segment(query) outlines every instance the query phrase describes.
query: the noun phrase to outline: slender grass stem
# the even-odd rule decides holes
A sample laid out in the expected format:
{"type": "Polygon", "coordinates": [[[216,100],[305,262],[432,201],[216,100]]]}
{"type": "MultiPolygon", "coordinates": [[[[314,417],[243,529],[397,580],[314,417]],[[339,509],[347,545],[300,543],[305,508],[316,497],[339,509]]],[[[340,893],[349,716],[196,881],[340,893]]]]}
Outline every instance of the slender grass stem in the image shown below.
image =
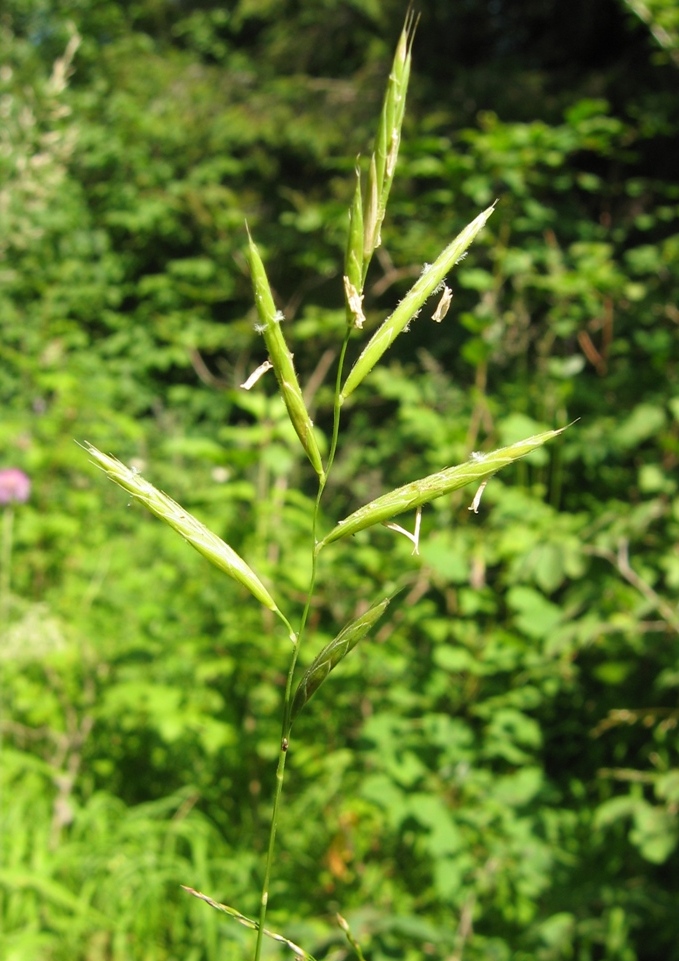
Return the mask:
{"type": "Polygon", "coordinates": [[[340,394],[344,361],[351,333],[348,329],[341,348],[338,366],[334,398],[333,421],[333,429],[327,465],[323,475],[319,480],[318,490],[314,506],[312,521],[312,566],[309,586],[300,625],[300,629],[292,658],[286,690],[283,738],[289,734],[289,714],[292,691],[292,682],[303,634],[305,629],[313,597],[316,575],[317,556],[316,552],[318,519],[320,510],[320,504],[334,459],[337,447],[339,431],[341,404],[340,394]]]}
{"type": "Polygon", "coordinates": [[[341,395],[343,367],[350,338],[351,330],[347,329],[342,345],[338,363],[333,412],[333,428],[327,466],[325,472],[325,476],[319,485],[319,491],[314,518],[314,547],[315,549],[316,520],[321,498],[327,482],[328,475],[333,464],[338,442],[340,418],[342,402],[341,395]]]}
{"type": "Polygon", "coordinates": [[[259,961],[260,957],[268,902],[270,880],[275,846],[275,842],[278,819],[278,814],[284,779],[284,774],[288,743],[286,738],[282,738],[281,747],[276,774],[276,782],[266,863],[260,903],[259,922],[254,957],[254,961],[259,961]]]}
{"type": "MultiPolygon", "coordinates": [[[[315,584],[316,570],[316,559],[314,550],[310,582],[305,605],[287,676],[284,700],[280,750],[276,774],[276,783],[270,827],[266,862],[260,902],[259,923],[254,957],[254,961],[260,961],[261,948],[267,911],[271,873],[274,857],[279,808],[284,780],[285,763],[289,746],[290,728],[290,715],[292,696],[292,685],[300,647],[309,614],[315,584]]],[[[315,546],[316,523],[323,483],[319,478],[319,493],[316,500],[313,521],[313,541],[315,546]]]]}
{"type": "Polygon", "coordinates": [[[254,961],[260,961],[268,902],[270,881],[274,857],[278,818],[284,780],[285,765],[288,751],[291,725],[290,718],[292,699],[292,687],[297,662],[313,599],[316,577],[317,556],[316,551],[318,518],[320,511],[320,504],[334,459],[338,442],[341,405],[340,393],[343,367],[351,331],[348,329],[343,342],[339,358],[334,397],[333,418],[333,431],[326,470],[319,477],[318,491],[315,501],[312,519],[312,566],[308,590],[287,676],[284,700],[280,750],[276,774],[276,781],[265,868],[260,901],[259,922],[254,957],[254,961]]]}

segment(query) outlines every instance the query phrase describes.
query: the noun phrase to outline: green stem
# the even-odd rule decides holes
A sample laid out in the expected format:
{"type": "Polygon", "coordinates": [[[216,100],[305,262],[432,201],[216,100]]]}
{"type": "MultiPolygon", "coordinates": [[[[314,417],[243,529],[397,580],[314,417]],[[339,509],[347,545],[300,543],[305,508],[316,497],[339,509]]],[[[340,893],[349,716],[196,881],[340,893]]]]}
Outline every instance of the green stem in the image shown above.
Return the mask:
{"type": "Polygon", "coordinates": [[[317,527],[321,501],[334,459],[338,441],[341,406],[340,397],[343,368],[346,352],[352,330],[347,329],[340,353],[335,387],[333,417],[333,429],[327,466],[319,483],[312,519],[312,567],[309,586],[300,626],[297,642],[294,649],[286,687],[284,711],[283,738],[289,737],[289,712],[292,696],[292,682],[303,634],[308,620],[315,585],[317,557],[315,548],[317,543],[317,527]]]}
{"type": "MultiPolygon", "coordinates": [[[[270,881],[274,857],[279,810],[284,780],[285,765],[290,741],[290,711],[292,700],[292,686],[300,648],[310,611],[316,579],[316,558],[317,527],[321,500],[334,459],[338,441],[341,405],[340,401],[341,381],[344,361],[351,332],[348,328],[340,353],[335,390],[333,416],[333,430],[327,467],[319,483],[312,519],[312,566],[308,591],[298,633],[294,645],[292,657],[286,680],[280,750],[276,774],[276,781],[265,869],[260,900],[259,920],[254,957],[254,961],[260,961],[261,952],[268,902],[270,881]]],[[[288,621],[282,618],[287,625],[288,621]]]]}
{"type": "Polygon", "coordinates": [[[333,413],[333,429],[327,467],[325,473],[325,478],[319,486],[319,492],[316,504],[316,510],[314,514],[314,547],[315,549],[316,520],[321,498],[327,482],[328,475],[333,464],[338,442],[341,407],[340,396],[344,362],[351,334],[351,328],[348,328],[341,348],[338,366],[335,389],[333,413]]]}
{"type": "Polygon", "coordinates": [[[279,807],[284,779],[285,764],[288,747],[288,740],[284,736],[281,741],[281,747],[276,774],[276,783],[265,871],[260,904],[259,921],[255,951],[255,961],[259,961],[261,952],[269,893],[269,887],[274,853],[279,807]]]}
{"type": "MultiPolygon", "coordinates": [[[[259,961],[260,957],[269,895],[269,888],[275,848],[275,840],[278,822],[278,814],[284,779],[285,764],[289,747],[290,729],[290,710],[292,698],[292,685],[301,641],[308,617],[315,583],[316,569],[315,551],[312,560],[312,572],[306,602],[301,621],[300,628],[293,650],[293,654],[287,676],[284,702],[280,752],[276,774],[276,783],[270,827],[268,847],[260,903],[259,922],[254,957],[254,961],[259,961]]],[[[316,502],[313,525],[315,542],[315,529],[320,497],[320,490],[316,502]]]]}

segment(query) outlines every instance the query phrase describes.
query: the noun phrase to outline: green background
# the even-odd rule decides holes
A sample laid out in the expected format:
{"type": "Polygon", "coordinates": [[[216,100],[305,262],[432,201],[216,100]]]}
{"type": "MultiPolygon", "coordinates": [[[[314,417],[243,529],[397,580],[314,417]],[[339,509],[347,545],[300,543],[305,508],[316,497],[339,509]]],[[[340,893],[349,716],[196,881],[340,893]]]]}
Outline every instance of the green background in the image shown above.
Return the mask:
{"type": "MultiPolygon", "coordinates": [[[[327,528],[372,497],[469,456],[578,419],[560,439],[493,479],[475,516],[465,489],[425,511],[420,562],[405,540],[380,527],[330,547],[322,556],[305,663],[352,618],[406,573],[410,584],[373,635],[357,647],[299,717],[291,750],[268,921],[318,958],[343,959],[349,950],[334,918],[341,911],[370,959],[677,961],[679,523],[679,308],[679,6],[676,1],[422,0],[399,166],[379,250],[367,281],[365,307],[371,331],[454,235],[497,197],[497,209],[467,258],[452,272],[453,306],[440,326],[424,311],[344,407],[340,448],[324,505],[327,528]]],[[[252,934],[180,890],[185,883],[250,915],[257,908],[290,643],[269,613],[105,480],[75,441],[87,441],[135,466],[241,552],[297,619],[308,579],[313,476],[270,379],[247,394],[237,387],[263,359],[244,254],[246,219],[262,251],[316,425],[330,433],[332,369],[344,328],[342,261],[356,155],[368,155],[405,6],[400,2],[253,0],[207,3],[6,0],[0,15],[0,467],[19,467],[32,478],[31,498],[14,507],[10,589],[0,630],[1,718],[0,959],[9,961],[224,961],[249,956],[252,934]]]]}

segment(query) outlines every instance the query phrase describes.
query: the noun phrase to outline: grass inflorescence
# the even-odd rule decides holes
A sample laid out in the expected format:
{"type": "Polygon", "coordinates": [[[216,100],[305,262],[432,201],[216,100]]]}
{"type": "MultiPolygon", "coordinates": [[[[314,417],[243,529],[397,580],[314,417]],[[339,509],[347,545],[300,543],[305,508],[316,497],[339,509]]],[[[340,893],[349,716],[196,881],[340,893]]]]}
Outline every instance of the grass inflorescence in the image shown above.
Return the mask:
{"type": "Polygon", "coordinates": [[[299,381],[261,254],[248,230],[247,253],[259,323],[268,358],[242,387],[253,390],[261,373],[272,367],[289,420],[315,473],[318,485],[312,522],[313,540],[309,545],[311,573],[303,612],[297,625],[273,585],[267,587],[251,566],[228,544],[168,496],[123,463],[87,444],[85,449],[107,476],[172,528],[222,572],[239,583],[265,608],[277,616],[293,642],[281,714],[281,731],[274,798],[258,919],[254,920],[190,887],[187,891],[257,932],[254,959],[259,961],[264,936],[272,937],[301,957],[310,957],[286,937],[267,931],[265,924],[275,853],[275,843],[287,756],[296,719],[336,666],[367,636],[386,611],[397,590],[377,598],[367,611],[340,628],[332,640],[324,645],[301,675],[297,668],[300,646],[314,642],[308,635],[308,614],[313,604],[318,556],[334,542],[382,523],[401,531],[391,520],[406,511],[420,511],[423,506],[464,486],[476,484],[480,492],[493,474],[556,437],[562,429],[546,430],[517,443],[482,454],[475,454],[465,463],[448,466],[381,495],[337,522],[324,536],[317,536],[321,523],[321,506],[332,515],[332,504],[325,504],[324,493],[340,438],[341,410],[346,399],[353,395],[432,294],[443,292],[433,318],[442,321],[450,306],[451,292],[445,281],[494,212],[494,204],[479,213],[422,272],[405,296],[371,335],[345,378],[344,363],[350,338],[361,335],[366,320],[363,308],[364,288],[370,262],[381,241],[381,233],[397,161],[408,86],[416,18],[409,13],[396,50],[365,182],[358,164],[350,212],[343,278],[347,325],[335,378],[333,433],[327,444],[320,444],[299,381]],[[328,450],[325,463],[320,450],[328,450]]]}

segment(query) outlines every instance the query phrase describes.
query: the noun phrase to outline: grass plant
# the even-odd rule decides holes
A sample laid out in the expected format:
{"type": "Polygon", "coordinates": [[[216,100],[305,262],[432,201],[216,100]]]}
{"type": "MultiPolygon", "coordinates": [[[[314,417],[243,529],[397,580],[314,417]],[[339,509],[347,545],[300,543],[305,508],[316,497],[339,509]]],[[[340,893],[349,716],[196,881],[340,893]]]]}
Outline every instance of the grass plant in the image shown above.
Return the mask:
{"type": "MultiPolygon", "coordinates": [[[[398,582],[361,614],[340,628],[333,639],[317,652],[307,669],[297,669],[301,647],[315,643],[307,624],[315,596],[317,568],[325,552],[336,541],[382,524],[406,534],[392,519],[407,511],[416,511],[416,533],[410,536],[417,554],[421,511],[429,503],[467,485],[477,485],[472,507],[476,511],[480,495],[489,479],[498,471],[552,440],[565,428],[546,430],[518,443],[481,453],[473,452],[467,462],[447,466],[379,496],[351,514],[335,521],[327,532],[323,530],[334,509],[324,496],[339,443],[342,407],[353,396],[397,337],[414,321],[428,298],[437,297],[434,319],[442,322],[451,301],[446,279],[494,212],[494,205],[483,210],[452,241],[431,265],[425,265],[417,281],[368,339],[348,373],[344,373],[351,340],[360,336],[366,322],[363,306],[366,279],[373,255],[379,244],[398,155],[417,18],[409,12],[398,43],[387,86],[374,146],[365,177],[357,167],[356,187],[350,211],[343,281],[347,322],[336,369],[331,437],[322,439],[312,421],[284,331],[284,317],[275,302],[263,258],[248,230],[247,252],[259,322],[255,328],[263,337],[269,360],[257,372],[272,368],[292,427],[316,475],[317,487],[309,547],[310,573],[305,602],[296,616],[273,585],[267,586],[248,563],[227,544],[181,506],[142,477],[139,472],[87,443],[84,448],[109,478],[166,523],[226,575],[240,583],[263,607],[274,614],[289,637],[291,648],[281,712],[281,727],[275,787],[258,917],[250,919],[235,908],[215,902],[209,895],[189,887],[185,890],[257,932],[253,958],[259,961],[264,935],[286,945],[297,957],[309,957],[303,948],[265,927],[276,849],[276,838],[286,767],[296,719],[333,670],[372,630],[400,589],[398,582]]],[[[360,952],[346,924],[340,923],[354,949],[360,952]]],[[[248,390],[257,388],[254,375],[245,383],[248,390]]]]}

